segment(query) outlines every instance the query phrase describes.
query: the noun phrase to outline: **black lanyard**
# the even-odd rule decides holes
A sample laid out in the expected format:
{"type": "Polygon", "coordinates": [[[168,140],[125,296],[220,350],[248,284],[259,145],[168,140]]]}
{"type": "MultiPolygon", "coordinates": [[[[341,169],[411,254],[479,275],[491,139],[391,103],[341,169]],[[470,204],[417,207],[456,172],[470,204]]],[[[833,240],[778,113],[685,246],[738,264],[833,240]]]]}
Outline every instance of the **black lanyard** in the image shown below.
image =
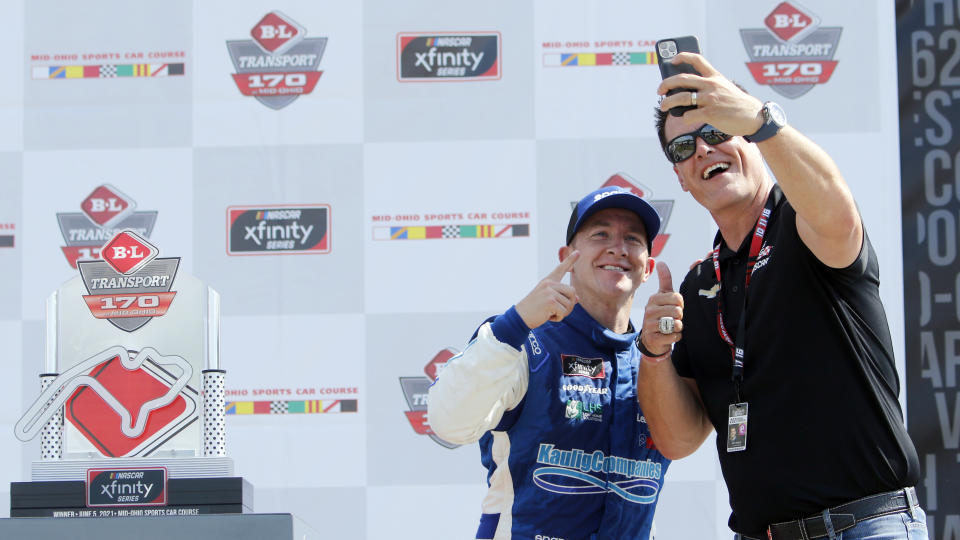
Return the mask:
{"type": "MultiPolygon", "coordinates": [[[[740,388],[743,379],[746,339],[745,323],[746,317],[747,289],[749,285],[753,269],[760,251],[774,203],[773,197],[769,197],[755,227],[750,246],[747,262],[743,298],[743,306],[737,328],[736,343],[731,339],[724,323],[722,305],[722,295],[717,300],[717,319],[718,331],[722,339],[730,346],[732,355],[732,380],[735,386],[737,401],[741,401],[740,388]]],[[[722,289],[721,272],[719,262],[720,243],[718,243],[711,254],[718,283],[722,289]]]]}

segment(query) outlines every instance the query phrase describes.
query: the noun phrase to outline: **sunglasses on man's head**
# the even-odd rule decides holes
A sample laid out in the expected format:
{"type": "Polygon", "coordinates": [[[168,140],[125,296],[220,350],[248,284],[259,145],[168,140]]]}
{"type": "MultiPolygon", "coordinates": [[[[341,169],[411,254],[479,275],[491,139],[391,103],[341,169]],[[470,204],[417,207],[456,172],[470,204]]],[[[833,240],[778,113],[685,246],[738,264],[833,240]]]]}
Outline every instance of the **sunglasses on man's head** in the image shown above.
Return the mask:
{"type": "Polygon", "coordinates": [[[712,145],[716,145],[728,140],[731,136],[718,130],[709,124],[706,124],[697,130],[684,134],[678,136],[668,142],[664,150],[669,160],[675,164],[682,162],[691,157],[696,152],[696,138],[699,137],[708,144],[712,145]]]}

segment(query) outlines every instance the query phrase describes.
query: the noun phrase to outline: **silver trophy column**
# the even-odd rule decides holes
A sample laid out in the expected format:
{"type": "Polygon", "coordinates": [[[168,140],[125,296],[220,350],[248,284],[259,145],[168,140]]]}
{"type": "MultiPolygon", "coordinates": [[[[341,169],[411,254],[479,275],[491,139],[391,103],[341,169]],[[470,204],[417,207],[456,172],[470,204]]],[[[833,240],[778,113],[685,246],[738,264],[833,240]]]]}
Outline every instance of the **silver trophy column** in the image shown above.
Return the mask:
{"type": "Polygon", "coordinates": [[[219,295],[211,289],[208,294],[207,341],[207,357],[206,368],[202,372],[202,379],[203,448],[203,457],[222,457],[226,455],[225,429],[225,370],[220,368],[219,334],[219,295]]]}
{"type": "MultiPolygon", "coordinates": [[[[57,328],[56,321],[56,296],[50,296],[46,302],[46,319],[47,323],[46,330],[48,337],[46,341],[46,347],[44,365],[44,373],[40,374],[41,386],[41,394],[58,377],[57,366],[57,357],[55,333],[57,328]]],[[[64,419],[62,407],[46,423],[41,432],[41,460],[46,461],[63,459],[63,425],[64,419]]],[[[58,394],[52,398],[56,399],[58,394]]]]}

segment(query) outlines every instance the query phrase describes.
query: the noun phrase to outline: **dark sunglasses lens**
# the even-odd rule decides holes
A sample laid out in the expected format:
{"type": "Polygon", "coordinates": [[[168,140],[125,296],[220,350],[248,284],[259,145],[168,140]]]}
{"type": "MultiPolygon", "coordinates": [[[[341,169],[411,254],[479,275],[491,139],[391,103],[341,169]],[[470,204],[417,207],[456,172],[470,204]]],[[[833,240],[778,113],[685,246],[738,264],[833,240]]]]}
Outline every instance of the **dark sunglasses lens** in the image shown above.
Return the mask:
{"type": "Polygon", "coordinates": [[[677,163],[682,161],[692,156],[696,149],[695,138],[691,135],[681,135],[668,144],[667,150],[672,162],[677,163]]]}
{"type": "Polygon", "coordinates": [[[711,126],[706,126],[701,129],[700,133],[704,141],[711,145],[719,144],[729,139],[731,137],[711,126]]]}

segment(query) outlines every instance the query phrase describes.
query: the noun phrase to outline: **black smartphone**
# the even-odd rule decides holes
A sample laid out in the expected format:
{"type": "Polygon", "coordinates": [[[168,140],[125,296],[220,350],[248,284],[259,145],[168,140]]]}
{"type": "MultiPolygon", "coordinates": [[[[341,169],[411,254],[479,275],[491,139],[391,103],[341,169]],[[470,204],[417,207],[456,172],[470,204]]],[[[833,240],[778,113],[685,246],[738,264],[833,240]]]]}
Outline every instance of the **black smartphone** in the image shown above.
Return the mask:
{"type": "MultiPolygon", "coordinates": [[[[685,63],[673,64],[669,61],[680,52],[687,52],[700,53],[699,41],[697,37],[692,35],[658,40],[655,45],[658,63],[662,78],[665,79],[676,74],[685,73],[700,74],[690,65],[685,63]]],[[[697,108],[693,106],[678,106],[670,109],[669,113],[674,116],[682,116],[685,112],[697,108]]],[[[667,92],[667,96],[682,91],[687,91],[691,89],[674,89],[667,92]]]]}

